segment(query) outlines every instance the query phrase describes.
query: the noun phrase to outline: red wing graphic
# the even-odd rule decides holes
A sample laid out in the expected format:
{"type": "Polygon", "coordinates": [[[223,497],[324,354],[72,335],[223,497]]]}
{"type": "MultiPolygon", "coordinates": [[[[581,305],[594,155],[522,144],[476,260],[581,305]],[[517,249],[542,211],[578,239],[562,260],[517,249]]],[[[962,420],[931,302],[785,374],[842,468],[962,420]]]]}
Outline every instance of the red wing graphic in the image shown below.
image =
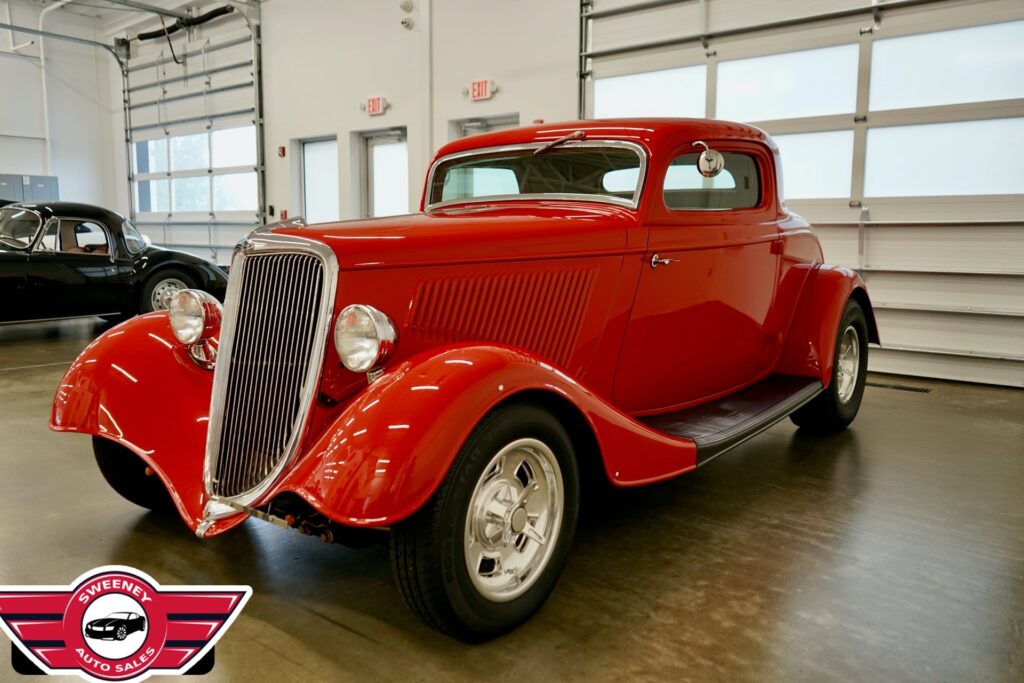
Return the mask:
{"type": "Polygon", "coordinates": [[[163,587],[143,572],[127,567],[103,567],[85,574],[67,587],[0,586],[0,627],[29,659],[48,674],[77,672],[89,681],[137,681],[153,674],[183,674],[211,649],[235,619],[252,594],[249,586],[215,586],[163,587]]]}

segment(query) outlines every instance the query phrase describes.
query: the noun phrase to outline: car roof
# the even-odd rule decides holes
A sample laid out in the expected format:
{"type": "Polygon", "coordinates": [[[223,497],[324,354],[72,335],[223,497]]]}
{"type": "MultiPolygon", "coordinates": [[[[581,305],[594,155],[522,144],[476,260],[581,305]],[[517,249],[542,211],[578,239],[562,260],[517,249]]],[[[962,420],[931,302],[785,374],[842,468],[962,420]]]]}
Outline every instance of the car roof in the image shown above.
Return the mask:
{"type": "Polygon", "coordinates": [[[774,152],[778,148],[765,131],[750,125],[722,120],[686,118],[630,118],[626,119],[602,119],[569,121],[557,123],[536,125],[469,136],[450,142],[439,149],[435,159],[451,154],[481,148],[551,141],[579,130],[584,131],[589,139],[621,140],[639,143],[652,152],[673,144],[682,139],[699,139],[704,138],[750,140],[767,144],[774,152]]]}
{"type": "Polygon", "coordinates": [[[125,219],[121,214],[94,205],[72,202],[19,202],[3,208],[17,206],[27,208],[38,212],[42,217],[44,221],[52,217],[66,217],[88,219],[100,221],[106,224],[108,228],[118,228],[125,219]]]}

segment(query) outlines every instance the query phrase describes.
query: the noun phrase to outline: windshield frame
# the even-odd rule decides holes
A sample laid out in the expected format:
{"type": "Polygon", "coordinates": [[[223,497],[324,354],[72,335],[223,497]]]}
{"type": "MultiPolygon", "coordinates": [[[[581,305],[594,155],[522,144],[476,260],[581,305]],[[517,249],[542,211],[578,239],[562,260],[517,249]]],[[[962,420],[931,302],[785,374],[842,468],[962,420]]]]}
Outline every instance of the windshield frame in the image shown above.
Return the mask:
{"type": "Polygon", "coordinates": [[[455,205],[490,203],[517,201],[579,201],[611,204],[637,210],[639,206],[647,178],[648,156],[644,147],[637,143],[623,140],[585,140],[567,142],[547,153],[557,154],[559,150],[571,150],[583,148],[599,149],[603,148],[626,149],[636,153],[639,159],[639,174],[636,188],[631,199],[619,197],[593,194],[557,193],[537,193],[467,197],[434,202],[429,202],[434,185],[434,176],[442,164],[471,157],[510,152],[535,151],[549,145],[551,141],[546,141],[500,146],[476,148],[450,154],[439,158],[432,164],[428,174],[423,207],[428,211],[455,205]]]}
{"type": "Polygon", "coordinates": [[[16,204],[12,204],[0,208],[0,212],[11,210],[23,211],[34,215],[37,220],[37,227],[30,240],[26,246],[22,247],[13,246],[6,242],[7,248],[19,251],[31,251],[35,244],[45,223],[40,212],[30,208],[16,204]]]}

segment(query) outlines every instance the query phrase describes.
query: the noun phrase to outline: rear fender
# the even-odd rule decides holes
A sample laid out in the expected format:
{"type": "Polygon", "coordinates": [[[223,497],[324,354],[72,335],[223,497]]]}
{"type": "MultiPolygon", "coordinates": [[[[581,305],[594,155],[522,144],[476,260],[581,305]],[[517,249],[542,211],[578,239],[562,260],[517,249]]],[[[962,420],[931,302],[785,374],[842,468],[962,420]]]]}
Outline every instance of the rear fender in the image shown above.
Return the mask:
{"type": "Polygon", "coordinates": [[[559,370],[522,351],[498,345],[460,345],[411,357],[367,387],[325,431],[276,490],[295,492],[323,514],[337,522],[359,526],[386,526],[411,515],[428,501],[440,485],[472,430],[489,411],[527,391],[544,391],[563,397],[584,417],[597,442],[608,478],[619,486],[637,485],[674,476],[695,467],[696,451],[692,441],[665,436],[624,415],[559,370]]]}
{"type": "Polygon", "coordinates": [[[856,298],[864,310],[868,325],[868,342],[879,343],[879,337],[874,314],[863,280],[855,271],[841,266],[822,265],[814,268],[813,272],[808,276],[782,352],[776,372],[801,376],[820,377],[824,387],[829,387],[832,375],[835,343],[839,322],[848,300],[852,297],[856,298]]]}
{"type": "MultiPolygon", "coordinates": [[[[112,440],[126,447],[142,459],[165,484],[182,518],[194,530],[202,519],[206,496],[203,484],[203,471],[213,373],[199,368],[173,336],[165,312],[157,312],[134,318],[113,328],[88,345],[68,369],[57,390],[52,409],[50,427],[55,431],[87,434],[112,440]]],[[[219,521],[220,530],[225,530],[245,517],[239,516],[235,519],[219,521]]]]}

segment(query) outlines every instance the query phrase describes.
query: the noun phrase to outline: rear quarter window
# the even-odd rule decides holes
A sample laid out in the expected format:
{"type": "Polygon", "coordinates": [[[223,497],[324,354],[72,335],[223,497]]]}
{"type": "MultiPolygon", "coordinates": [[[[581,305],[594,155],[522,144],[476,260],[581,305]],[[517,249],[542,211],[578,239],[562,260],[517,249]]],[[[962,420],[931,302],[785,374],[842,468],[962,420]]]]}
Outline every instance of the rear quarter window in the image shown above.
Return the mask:
{"type": "Polygon", "coordinates": [[[678,156],[671,163],[666,174],[663,190],[664,200],[667,207],[673,210],[718,210],[754,208],[761,203],[761,181],[757,160],[749,154],[724,152],[725,168],[714,178],[704,178],[697,169],[698,153],[690,153],[678,156]]]}

